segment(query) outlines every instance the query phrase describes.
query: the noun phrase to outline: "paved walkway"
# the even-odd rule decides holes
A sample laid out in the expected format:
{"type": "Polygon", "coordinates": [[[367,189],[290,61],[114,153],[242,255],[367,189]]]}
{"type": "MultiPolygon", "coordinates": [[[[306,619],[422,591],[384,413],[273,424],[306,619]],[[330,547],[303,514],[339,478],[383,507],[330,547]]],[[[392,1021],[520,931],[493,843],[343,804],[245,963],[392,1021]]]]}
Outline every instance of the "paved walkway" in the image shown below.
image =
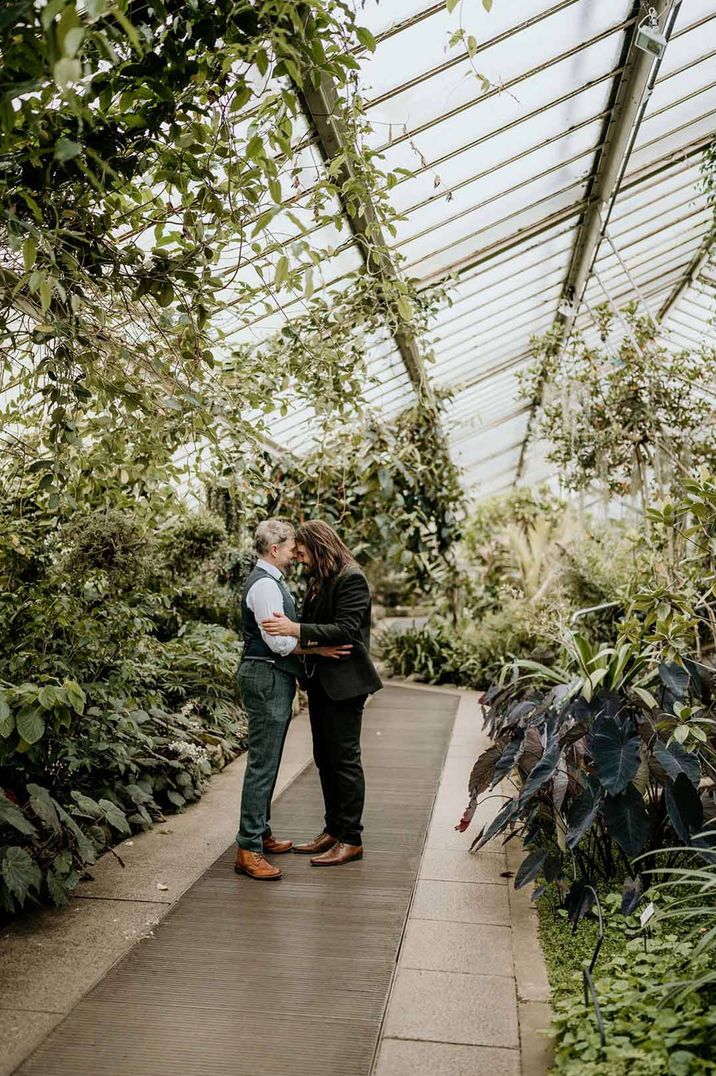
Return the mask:
{"type": "MultiPolygon", "coordinates": [[[[336,870],[316,870],[302,856],[281,857],[286,876],[279,883],[257,883],[232,873],[233,847],[215,857],[227,845],[225,829],[216,836],[181,840],[147,834],[122,851],[129,859],[136,849],[136,872],[102,860],[98,877],[74,908],[143,909],[154,928],[80,999],[80,980],[68,975],[69,992],[64,998],[56,962],[42,997],[55,998],[34,1038],[58,1024],[17,1071],[18,1076],[223,1076],[276,1076],[305,1073],[315,1076],[520,1076],[544,1072],[544,1049],[527,1028],[546,1025],[545,984],[529,910],[511,898],[503,849],[468,857],[469,836],[455,833],[453,826],[464,805],[467,774],[484,742],[475,695],[391,684],[367,708],[363,740],[368,783],[365,860],[336,870]],[[166,877],[174,902],[160,910],[155,878],[166,877]],[[173,849],[174,862],[162,855],[162,843],[173,849]]],[[[297,723],[284,776],[293,779],[278,798],[274,815],[277,830],[300,839],[318,830],[320,794],[313,766],[301,769],[307,744],[305,723],[297,723]]],[[[219,826],[221,796],[210,790],[204,810],[219,826]]],[[[201,804],[172,822],[180,828],[200,816],[201,804]]],[[[22,958],[22,928],[13,938],[16,975],[22,958]]],[[[57,915],[58,927],[71,928],[71,910],[57,915]]],[[[35,1042],[17,1043],[16,1064],[35,1042]]],[[[23,1007],[39,1009],[36,993],[23,1007]]],[[[5,997],[0,992],[0,1027],[5,997]]]]}

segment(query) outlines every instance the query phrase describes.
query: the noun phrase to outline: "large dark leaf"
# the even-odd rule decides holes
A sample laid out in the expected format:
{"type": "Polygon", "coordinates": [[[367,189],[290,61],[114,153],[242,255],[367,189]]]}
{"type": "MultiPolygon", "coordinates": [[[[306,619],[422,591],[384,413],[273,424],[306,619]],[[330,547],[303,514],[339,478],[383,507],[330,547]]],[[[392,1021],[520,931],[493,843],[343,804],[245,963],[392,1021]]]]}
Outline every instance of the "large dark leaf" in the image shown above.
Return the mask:
{"type": "Polygon", "coordinates": [[[673,697],[678,700],[683,700],[687,692],[689,684],[689,672],[684,668],[674,663],[663,663],[659,665],[658,673],[663,684],[673,697]]]}
{"type": "Polygon", "coordinates": [[[676,741],[668,747],[658,741],[654,748],[654,755],[669,777],[675,781],[680,774],[685,774],[694,785],[698,786],[701,774],[700,762],[697,755],[688,751],[676,741]]]}
{"type": "Polygon", "coordinates": [[[483,846],[490,840],[501,832],[505,828],[516,813],[519,805],[518,800],[512,799],[505,803],[494,819],[484,830],[478,841],[474,842],[473,848],[476,850],[483,846]]]}
{"type": "Polygon", "coordinates": [[[573,882],[565,899],[565,905],[568,915],[568,921],[574,924],[574,930],[580,920],[588,913],[594,902],[594,894],[585,879],[579,878],[573,882]]]}
{"type": "Polygon", "coordinates": [[[8,824],[25,836],[32,836],[36,835],[37,831],[33,824],[26,818],[20,809],[7,798],[4,794],[0,792],[0,824],[8,824]]]}
{"type": "Polygon", "coordinates": [[[637,856],[642,850],[649,834],[649,819],[642,796],[631,783],[623,792],[615,796],[606,797],[602,809],[609,835],[614,839],[628,856],[637,856]]]}
{"type": "Polygon", "coordinates": [[[549,853],[548,849],[539,848],[530,853],[521,864],[516,875],[514,883],[515,889],[519,889],[535,879],[542,869],[548,857],[549,853]]]}
{"type": "Polygon", "coordinates": [[[544,876],[547,883],[551,883],[557,880],[560,876],[562,872],[562,857],[561,853],[551,853],[548,857],[545,863],[543,871],[544,876]]]}
{"type": "Polygon", "coordinates": [[[490,747],[478,758],[473,767],[468,782],[468,790],[471,796],[479,795],[488,788],[493,776],[495,766],[503,751],[503,746],[499,743],[490,747]]]}
{"type": "Polygon", "coordinates": [[[566,839],[568,848],[572,851],[591,827],[597,817],[602,800],[602,793],[596,778],[591,778],[573,802],[568,819],[568,827],[566,839]]]}
{"type": "Polygon", "coordinates": [[[520,795],[520,805],[523,806],[539,788],[543,786],[553,775],[559,763],[561,754],[558,736],[554,733],[550,739],[541,758],[532,769],[520,795]]]}
{"type": "Polygon", "coordinates": [[[624,882],[621,905],[621,911],[623,915],[631,915],[636,909],[645,891],[646,887],[645,877],[640,874],[633,878],[627,876],[624,882]]]}
{"type": "Polygon", "coordinates": [[[630,721],[617,719],[610,716],[602,716],[594,722],[592,733],[591,751],[597,773],[606,791],[614,795],[624,791],[636,774],[640,764],[640,741],[630,721]]]}
{"type": "Polygon", "coordinates": [[[515,765],[523,746],[525,735],[524,730],[516,729],[512,740],[507,745],[501,755],[494,769],[491,785],[493,788],[505,777],[511,772],[515,765]]]}
{"type": "Polygon", "coordinates": [[[564,750],[576,743],[585,736],[588,731],[588,727],[586,723],[582,722],[577,722],[576,724],[565,730],[560,733],[560,747],[564,750]]]}
{"type": "Polygon", "coordinates": [[[691,836],[699,832],[703,824],[703,806],[697,790],[685,773],[680,773],[671,787],[667,786],[664,792],[668,816],[679,838],[686,843],[690,843],[691,836]]]}
{"type": "Polygon", "coordinates": [[[505,729],[514,727],[521,721],[534,711],[537,706],[536,701],[522,700],[511,707],[507,714],[504,724],[505,729]]]}

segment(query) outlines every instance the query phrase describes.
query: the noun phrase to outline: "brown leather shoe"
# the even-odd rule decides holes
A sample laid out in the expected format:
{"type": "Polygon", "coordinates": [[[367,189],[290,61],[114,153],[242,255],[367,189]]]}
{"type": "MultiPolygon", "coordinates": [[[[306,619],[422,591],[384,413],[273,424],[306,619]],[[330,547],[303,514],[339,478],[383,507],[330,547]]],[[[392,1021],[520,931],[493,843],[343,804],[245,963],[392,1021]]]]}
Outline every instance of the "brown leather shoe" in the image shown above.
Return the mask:
{"type": "Polygon", "coordinates": [[[337,843],[337,839],[324,831],[315,837],[309,842],[302,844],[293,846],[293,851],[302,854],[306,854],[315,855],[327,851],[337,843]]]}
{"type": "Polygon", "coordinates": [[[263,850],[264,854],[281,854],[289,852],[293,847],[293,843],[290,839],[282,840],[276,839],[272,834],[263,838],[263,850]]]}
{"type": "Polygon", "coordinates": [[[274,880],[282,877],[282,871],[268,862],[260,852],[238,848],[236,857],[235,870],[246,874],[252,878],[260,880],[274,880]]]}
{"type": "Polygon", "coordinates": [[[362,845],[353,846],[342,842],[337,842],[333,847],[322,854],[311,859],[311,864],[315,866],[333,866],[363,859],[363,850],[362,845]]]}

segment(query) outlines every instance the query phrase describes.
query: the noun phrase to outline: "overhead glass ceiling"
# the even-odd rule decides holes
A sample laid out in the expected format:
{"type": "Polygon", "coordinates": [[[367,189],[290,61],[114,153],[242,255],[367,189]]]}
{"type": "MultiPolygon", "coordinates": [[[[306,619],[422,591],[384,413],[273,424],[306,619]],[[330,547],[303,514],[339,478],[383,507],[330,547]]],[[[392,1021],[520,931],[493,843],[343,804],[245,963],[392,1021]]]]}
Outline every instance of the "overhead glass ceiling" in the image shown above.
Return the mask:
{"type": "MultiPolygon", "coordinates": [[[[375,53],[361,53],[360,83],[371,128],[371,147],[382,151],[385,169],[410,169],[389,194],[402,216],[391,253],[420,289],[447,283],[449,300],[441,305],[422,345],[434,354],[427,371],[434,387],[452,390],[443,424],[468,489],[479,497],[507,488],[516,481],[537,482],[551,473],[541,445],[525,441],[532,408],[519,394],[519,375],[530,363],[530,339],[554,327],[575,258],[585,240],[585,224],[602,168],[621,124],[630,127],[616,188],[607,193],[608,226],[597,245],[575,326],[586,333],[592,329],[590,310],[606,300],[620,306],[637,299],[662,323],[666,343],[676,348],[716,342],[712,320],[716,272],[702,256],[715,219],[700,184],[700,157],[716,134],[716,11],[712,0],[676,0],[660,5],[671,37],[661,62],[653,60],[649,75],[656,78],[645,108],[634,118],[622,107],[619,89],[634,67],[633,34],[647,7],[636,0],[495,1],[490,14],[475,0],[448,13],[444,0],[364,0],[360,19],[378,39],[375,53]],[[475,55],[450,39],[459,28],[477,40],[475,55]]],[[[370,349],[368,401],[390,415],[415,396],[398,347],[387,332],[370,349]]],[[[321,267],[321,284],[337,286],[362,258],[349,232],[331,228],[313,232],[310,241],[334,251],[321,267]]],[[[247,312],[229,326],[237,341],[258,343],[302,308],[300,298],[277,308],[247,312]]],[[[271,437],[293,449],[303,446],[317,434],[311,407],[293,407],[270,423],[271,437]]],[[[293,222],[279,218],[273,224],[279,244],[298,234],[293,222]]],[[[316,146],[306,147],[306,175],[318,165],[316,146]]],[[[290,210],[300,218],[302,207],[294,202],[290,210]]]]}

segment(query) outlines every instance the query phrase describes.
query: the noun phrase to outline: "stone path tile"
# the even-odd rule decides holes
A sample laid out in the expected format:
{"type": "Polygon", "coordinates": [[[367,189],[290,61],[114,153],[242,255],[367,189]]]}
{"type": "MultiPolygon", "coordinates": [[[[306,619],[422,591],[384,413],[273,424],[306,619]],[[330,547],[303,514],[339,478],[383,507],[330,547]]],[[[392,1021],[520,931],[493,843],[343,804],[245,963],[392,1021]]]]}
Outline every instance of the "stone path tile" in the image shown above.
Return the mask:
{"type": "Polygon", "coordinates": [[[395,980],[384,1031],[386,1037],[461,1043],[489,1046],[519,1047],[519,1039],[515,985],[510,977],[484,976],[399,968],[395,980]]]}
{"type": "Polygon", "coordinates": [[[492,883],[506,885],[506,878],[502,876],[506,870],[505,854],[479,851],[475,854],[469,854],[465,850],[445,849],[430,847],[425,850],[419,874],[420,878],[439,880],[492,883]]]}
{"type": "Polygon", "coordinates": [[[468,923],[449,923],[440,921],[411,919],[406,930],[400,956],[401,967],[479,975],[496,974],[513,977],[512,935],[509,927],[488,926],[468,923]]]}
{"type": "Polygon", "coordinates": [[[425,879],[418,881],[410,917],[420,919],[444,920],[456,923],[478,923],[508,926],[510,921],[506,887],[488,883],[468,883],[425,879]]]}
{"type": "Polygon", "coordinates": [[[520,1076],[519,1052],[514,1049],[460,1045],[445,1043],[384,1039],[373,1076],[520,1076]]]}

